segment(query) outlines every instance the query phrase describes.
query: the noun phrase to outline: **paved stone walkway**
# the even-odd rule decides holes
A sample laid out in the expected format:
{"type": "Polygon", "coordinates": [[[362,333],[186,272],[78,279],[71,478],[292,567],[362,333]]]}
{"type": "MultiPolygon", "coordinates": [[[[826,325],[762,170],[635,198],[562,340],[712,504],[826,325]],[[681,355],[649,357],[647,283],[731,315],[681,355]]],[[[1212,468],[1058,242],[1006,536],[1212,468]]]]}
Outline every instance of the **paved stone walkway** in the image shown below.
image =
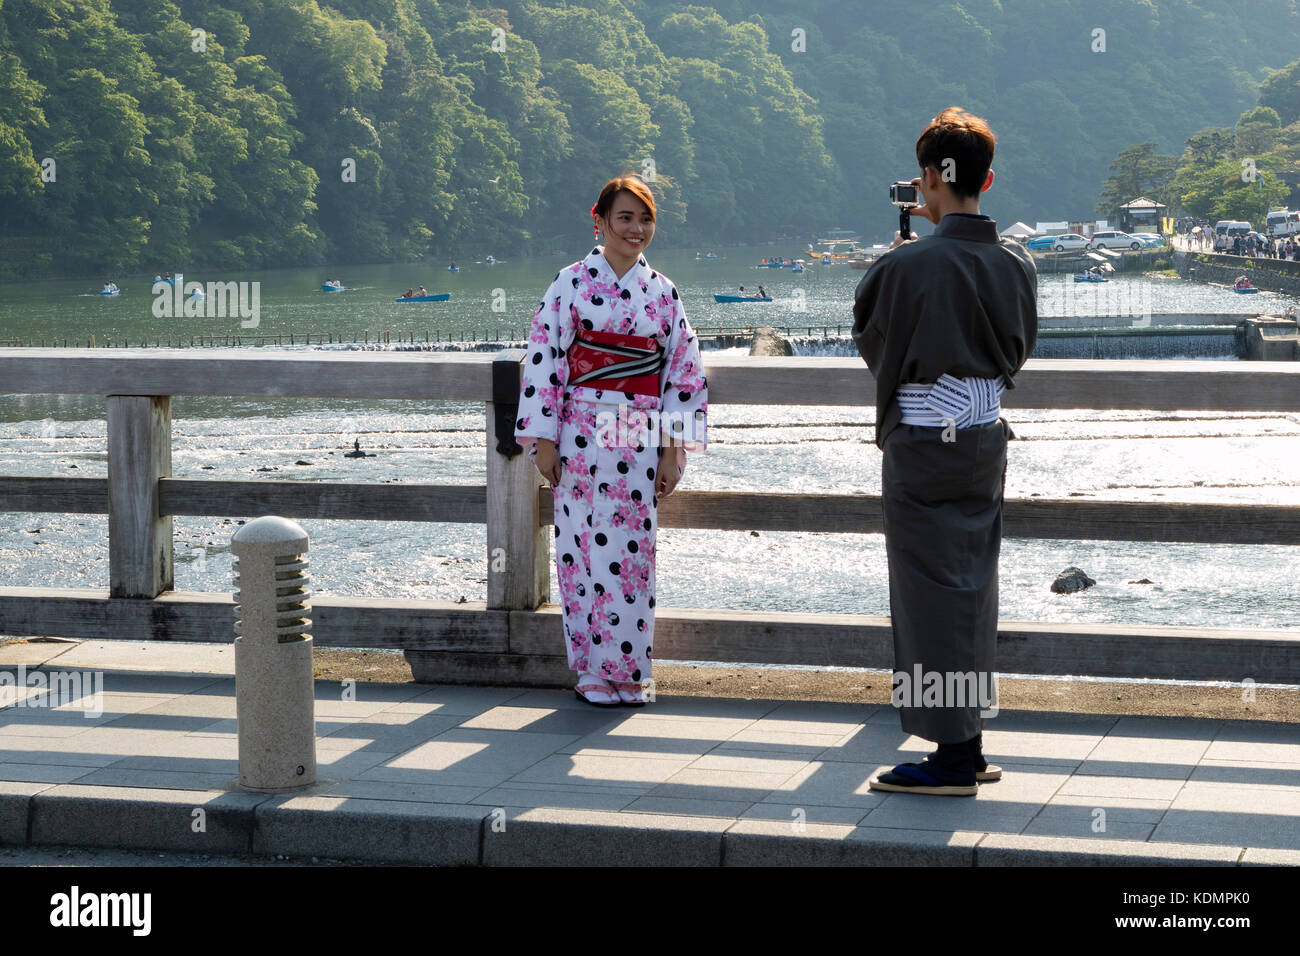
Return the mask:
{"type": "Polygon", "coordinates": [[[232,647],[106,642],[16,644],[0,647],[0,674],[34,670],[103,672],[103,715],[91,718],[75,706],[0,708],[0,844],[152,848],[211,853],[265,853],[432,863],[536,864],[927,865],[1300,865],[1300,728],[1292,724],[1005,711],[985,724],[985,756],[1005,769],[1003,781],[983,785],[974,799],[869,792],[869,777],[904,760],[918,760],[933,747],[902,733],[892,708],[817,702],[661,697],[644,709],[598,709],[578,701],[570,691],[357,683],[352,701],[338,682],[316,682],[318,784],[301,794],[263,795],[239,790],[232,647]]]}

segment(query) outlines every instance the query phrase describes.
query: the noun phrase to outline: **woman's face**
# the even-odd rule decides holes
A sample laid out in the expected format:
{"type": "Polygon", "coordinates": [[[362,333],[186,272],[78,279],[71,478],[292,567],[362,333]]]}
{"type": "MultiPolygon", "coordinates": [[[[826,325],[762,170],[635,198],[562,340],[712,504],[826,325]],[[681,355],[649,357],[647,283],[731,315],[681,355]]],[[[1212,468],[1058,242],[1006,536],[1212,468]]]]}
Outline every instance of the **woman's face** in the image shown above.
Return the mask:
{"type": "Polygon", "coordinates": [[[606,251],[621,257],[634,259],[642,253],[652,240],[655,230],[655,223],[646,205],[631,192],[621,191],[615,196],[607,216],[602,223],[606,244],[606,251]]]}

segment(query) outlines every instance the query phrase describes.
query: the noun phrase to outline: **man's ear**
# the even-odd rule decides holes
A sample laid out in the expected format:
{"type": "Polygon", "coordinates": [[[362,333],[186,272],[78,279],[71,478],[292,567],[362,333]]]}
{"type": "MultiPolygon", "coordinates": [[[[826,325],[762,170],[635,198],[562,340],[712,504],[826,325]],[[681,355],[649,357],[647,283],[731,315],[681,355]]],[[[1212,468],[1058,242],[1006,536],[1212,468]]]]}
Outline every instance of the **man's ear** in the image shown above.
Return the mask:
{"type": "Polygon", "coordinates": [[[991,186],[994,180],[994,173],[992,168],[990,168],[985,181],[980,190],[981,193],[986,192],[991,186]]]}

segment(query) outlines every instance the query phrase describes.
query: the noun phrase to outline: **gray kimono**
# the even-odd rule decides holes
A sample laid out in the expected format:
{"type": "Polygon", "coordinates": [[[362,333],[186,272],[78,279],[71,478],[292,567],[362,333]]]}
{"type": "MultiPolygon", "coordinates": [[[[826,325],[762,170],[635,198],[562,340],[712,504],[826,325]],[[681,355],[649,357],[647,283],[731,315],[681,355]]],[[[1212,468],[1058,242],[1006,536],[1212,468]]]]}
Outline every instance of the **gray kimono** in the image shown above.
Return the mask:
{"type": "Polygon", "coordinates": [[[882,255],[859,283],[855,296],[853,338],[877,382],[876,443],[883,450],[882,495],[895,655],[895,698],[904,731],[940,743],[959,743],[973,738],[981,729],[980,709],[996,707],[995,664],[1002,501],[1009,427],[1004,419],[960,429],[904,424],[894,392],[901,383],[933,383],[945,372],[959,378],[1003,376],[1007,389],[1037,343],[1036,270],[1030,255],[1015,242],[1000,239],[993,220],[948,214],[931,235],[882,255]]]}

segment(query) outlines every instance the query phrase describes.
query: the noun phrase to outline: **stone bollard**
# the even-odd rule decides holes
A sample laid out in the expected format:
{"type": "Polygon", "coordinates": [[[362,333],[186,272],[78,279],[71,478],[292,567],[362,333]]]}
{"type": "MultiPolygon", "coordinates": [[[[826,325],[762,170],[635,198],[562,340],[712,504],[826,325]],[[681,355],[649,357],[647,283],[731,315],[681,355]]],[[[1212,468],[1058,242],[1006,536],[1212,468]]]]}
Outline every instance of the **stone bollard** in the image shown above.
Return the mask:
{"type": "Polygon", "coordinates": [[[274,793],[297,790],[316,783],[312,639],[309,633],[310,592],[307,565],[308,535],[299,524],[278,516],[263,516],[244,525],[231,539],[237,586],[235,657],[239,767],[239,784],[246,790],[274,793]]]}

